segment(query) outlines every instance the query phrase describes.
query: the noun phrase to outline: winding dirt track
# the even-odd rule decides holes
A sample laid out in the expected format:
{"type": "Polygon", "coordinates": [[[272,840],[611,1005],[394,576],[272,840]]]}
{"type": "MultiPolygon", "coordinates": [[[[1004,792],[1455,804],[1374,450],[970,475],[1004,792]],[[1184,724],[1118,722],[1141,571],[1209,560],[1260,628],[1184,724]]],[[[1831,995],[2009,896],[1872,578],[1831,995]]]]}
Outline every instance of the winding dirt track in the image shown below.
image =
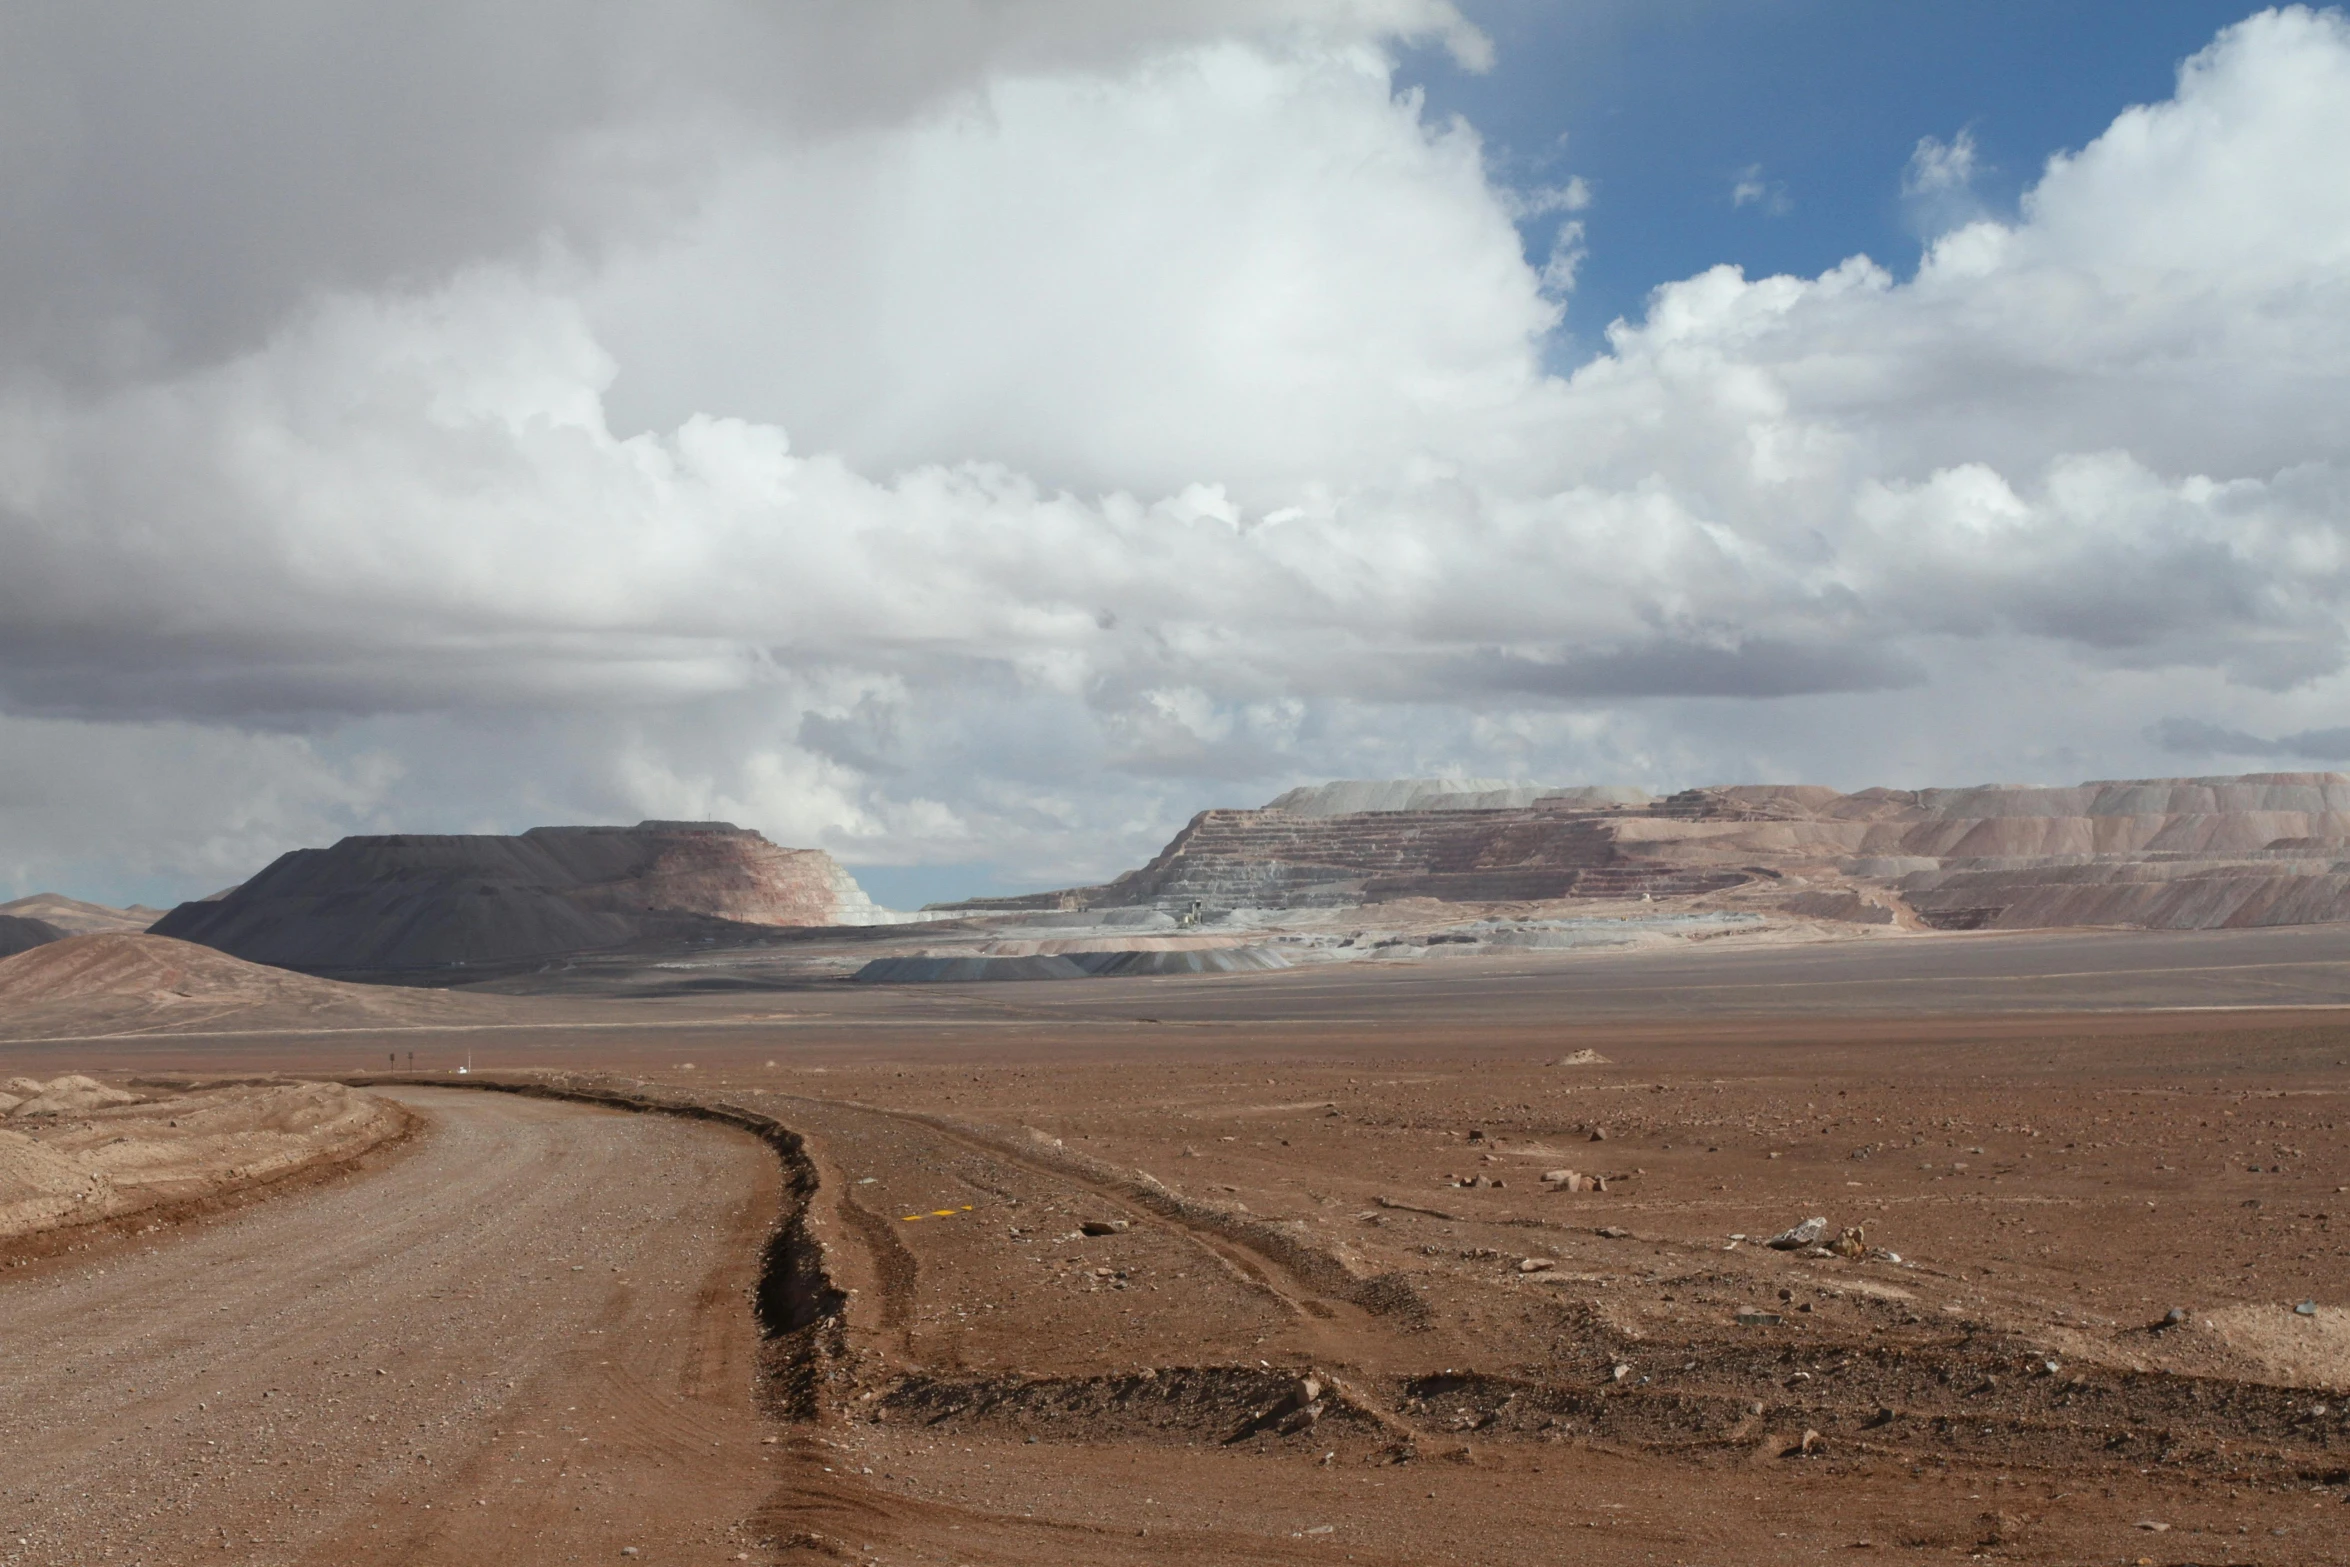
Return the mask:
{"type": "Polygon", "coordinates": [[[0,1282],[0,1563],[447,1563],[613,1559],[633,1545],[650,1561],[724,1561],[750,1545],[732,1531],[771,1492],[774,1448],[753,1402],[758,1329],[748,1299],[781,1180],[773,1155],[748,1135],[705,1125],[501,1094],[396,1090],[432,1127],[386,1168],[181,1231],[34,1266],[0,1282]]]}

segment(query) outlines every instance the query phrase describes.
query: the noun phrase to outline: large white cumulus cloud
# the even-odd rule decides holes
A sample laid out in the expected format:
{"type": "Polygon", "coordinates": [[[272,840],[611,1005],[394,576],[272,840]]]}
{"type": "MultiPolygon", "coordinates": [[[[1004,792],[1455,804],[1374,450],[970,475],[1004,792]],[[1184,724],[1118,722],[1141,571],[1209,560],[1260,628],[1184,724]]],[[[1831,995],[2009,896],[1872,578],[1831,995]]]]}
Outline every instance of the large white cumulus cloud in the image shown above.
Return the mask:
{"type": "MultiPolygon", "coordinates": [[[[1039,878],[1110,870],[1208,796],[1245,801],[1297,776],[1464,769],[1667,783],[1766,774],[1855,783],[2155,766],[2173,749],[2319,731],[2344,690],[2350,365],[2350,23],[2298,8],[2249,19],[2184,67],[2174,100],[2128,111],[2094,144],[2053,161],[2016,216],[1946,232],[1907,281],[1862,257],[1811,280],[1714,272],[1669,286],[1570,378],[1541,368],[1555,308],[1468,125],[1436,124],[1390,85],[1389,42],[1438,35],[1472,61],[1482,43],[1437,4],[1164,8],[1154,26],[1079,30],[1045,3],[979,12],[986,46],[874,67],[868,32],[754,38],[786,85],[766,96],[721,65],[751,47],[655,50],[633,75],[598,54],[559,105],[484,129],[502,187],[455,203],[391,265],[347,263],[300,218],[232,204],[232,222],[282,224],[296,264],[215,285],[103,247],[154,203],[113,191],[74,233],[100,250],[0,381],[0,705],[28,757],[197,747],[179,843],[149,830],[125,864],[210,880],[226,843],[296,842],[342,826],[509,826],[560,818],[720,813],[869,860],[992,860],[1039,878]],[[230,811],[220,792],[240,767],[286,780],[230,811]]],[[[109,797],[0,796],[0,844],[18,882],[105,858],[109,797]]]]}

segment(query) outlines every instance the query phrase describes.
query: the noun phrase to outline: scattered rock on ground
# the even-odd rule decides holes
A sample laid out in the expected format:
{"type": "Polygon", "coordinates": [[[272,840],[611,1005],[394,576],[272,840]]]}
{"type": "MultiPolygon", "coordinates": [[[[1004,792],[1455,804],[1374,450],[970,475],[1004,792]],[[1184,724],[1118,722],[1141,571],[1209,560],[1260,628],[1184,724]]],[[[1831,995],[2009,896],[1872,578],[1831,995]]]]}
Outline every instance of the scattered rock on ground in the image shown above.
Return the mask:
{"type": "Polygon", "coordinates": [[[1827,1233],[1828,1223],[1824,1217],[1814,1216],[1768,1240],[1767,1245],[1776,1250],[1800,1250],[1818,1245],[1827,1233]]]}

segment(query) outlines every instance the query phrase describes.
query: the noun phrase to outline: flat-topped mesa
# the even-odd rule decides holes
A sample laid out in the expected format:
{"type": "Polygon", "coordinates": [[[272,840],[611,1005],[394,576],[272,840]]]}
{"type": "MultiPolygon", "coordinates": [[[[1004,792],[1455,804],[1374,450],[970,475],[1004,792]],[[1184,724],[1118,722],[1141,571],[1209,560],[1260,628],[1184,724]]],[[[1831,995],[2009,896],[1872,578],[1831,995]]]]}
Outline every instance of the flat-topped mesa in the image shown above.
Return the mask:
{"type": "Polygon", "coordinates": [[[1844,793],[1814,785],[1738,785],[1685,790],[1662,799],[1625,788],[1572,788],[1482,780],[1347,781],[1287,792],[1262,809],[1202,811],[1148,864],[1101,886],[952,906],[970,912],[1151,906],[1171,912],[1341,906],[1415,897],[1474,903],[1725,895],[1811,917],[1968,929],[2112,924],[2174,929],[2350,920],[2350,777],[2328,772],[2098,782],[2059,788],[2017,785],[1844,793]]]}
{"type": "Polygon", "coordinates": [[[756,832],[726,823],[648,821],[633,827],[541,827],[516,836],[410,834],[348,837],[329,848],[292,851],[222,898],[180,905],[155,925],[155,933],[207,945],[256,962],[319,973],[355,973],[506,964],[614,948],[650,939],[743,933],[741,926],[813,926],[881,923],[890,920],[826,852],[777,846],[756,832]]]}

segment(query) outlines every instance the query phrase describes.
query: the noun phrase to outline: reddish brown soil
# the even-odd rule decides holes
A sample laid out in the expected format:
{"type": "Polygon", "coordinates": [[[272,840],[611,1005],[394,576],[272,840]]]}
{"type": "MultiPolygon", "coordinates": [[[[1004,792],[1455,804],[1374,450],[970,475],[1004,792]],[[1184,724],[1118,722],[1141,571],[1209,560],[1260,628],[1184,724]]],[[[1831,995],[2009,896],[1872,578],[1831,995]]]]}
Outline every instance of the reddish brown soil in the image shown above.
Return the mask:
{"type": "Polygon", "coordinates": [[[392,1101],[330,1082],[227,1085],[188,1095],[164,1089],[138,1101],[58,1114],[15,1114],[0,1123],[0,1265],[85,1247],[103,1237],[136,1234],[244,1204],[271,1186],[313,1184],[347,1172],[416,1129],[418,1117],[392,1101]]]}
{"type": "MultiPolygon", "coordinates": [[[[137,1041],[104,1060],[11,1047],[23,1070],[180,1065],[346,1072],[413,1045],[421,1067],[475,1052],[475,1067],[747,1107],[804,1134],[817,1182],[805,1220],[847,1305],[841,1331],[778,1336],[763,1357],[770,1386],[814,1391],[820,1417],[780,1423],[746,1489],[635,1476],[608,1503],[636,1532],[563,1540],[590,1557],[642,1540],[646,1559],[931,1562],[1789,1562],[1834,1559],[2300,1563],[2350,1561],[2350,1244],[2350,1018],[2329,1011],[1871,1018],[1859,1010],[1580,1021],[1538,975],[1476,991],[1466,970],[1423,982],[1347,976],[815,992],[761,998],[770,1018],[505,1034],[137,1041]],[[1788,1255],[1753,1242],[1813,1214],[1904,1261],[1788,1255]],[[1322,1383],[1319,1418],[1282,1435],[1283,1402],[1306,1376],[1322,1383]],[[1551,1193],[1538,1176],[1561,1166],[1609,1176],[1607,1192],[1551,1193]],[[1550,1065],[1587,1047],[1606,1065],[1550,1065]]],[[[445,1375],[471,1377],[462,1330],[526,1298],[504,1287],[440,1306],[445,1375]]],[[[410,1479],[407,1506],[475,1506],[480,1487],[439,1470],[410,1479]]],[[[497,1560],[493,1536],[413,1538],[407,1560],[497,1560]]],[[[637,1440],[690,1475],[695,1437],[648,1417],[637,1440]]],[[[495,1415],[452,1406],[453,1432],[551,1412],[543,1399],[495,1415]]],[[[747,1412],[752,1373],[738,1361],[711,1399],[747,1412]]],[[[542,1233],[571,1244],[583,1219],[553,1204],[542,1233]]],[[[679,1328],[635,1318],[648,1355],[679,1328]]],[[[354,1519],[414,1518],[385,1494],[354,1519]]],[[[511,1490],[546,1515],[534,1465],[511,1490]]],[[[689,1198],[649,1179],[643,1201],[689,1198]]]]}
{"type": "Polygon", "coordinates": [[[750,1137],[666,1119],[491,1095],[401,1090],[433,1125],[382,1170],[187,1226],[12,1269],[0,1285],[0,1562],[380,1563],[617,1560],[624,1546],[661,1547],[657,1560],[724,1560],[749,1546],[738,1526],[772,1490],[776,1455],[754,1405],[757,1329],[745,1304],[778,1195],[775,1160],[750,1137]]]}
{"type": "Polygon", "coordinates": [[[255,1033],[278,1029],[323,1032],[346,1029],[494,1023],[516,1016],[514,1005],[492,998],[341,983],[248,962],[193,943],[148,934],[104,933],[72,936],[0,960],[0,1040],[134,1038],[142,1035],[224,1030],[255,1033]]]}

